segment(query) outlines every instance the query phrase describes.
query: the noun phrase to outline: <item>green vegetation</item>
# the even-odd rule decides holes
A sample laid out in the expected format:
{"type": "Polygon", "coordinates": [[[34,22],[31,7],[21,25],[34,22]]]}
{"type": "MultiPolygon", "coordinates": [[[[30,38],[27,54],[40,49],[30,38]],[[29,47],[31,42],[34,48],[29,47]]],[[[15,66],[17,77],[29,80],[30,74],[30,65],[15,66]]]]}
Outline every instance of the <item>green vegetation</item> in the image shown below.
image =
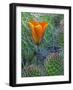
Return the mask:
{"type": "Polygon", "coordinates": [[[22,65],[22,69],[21,67],[22,71],[21,75],[22,77],[26,77],[43,76],[48,76],[59,75],[63,75],[64,73],[64,29],[63,31],[64,27],[63,28],[64,24],[64,15],[62,14],[52,14],[34,13],[26,12],[22,12],[21,15],[21,49],[22,65]],[[44,21],[49,23],[48,27],[46,31],[43,39],[39,46],[39,48],[37,48],[36,47],[35,43],[33,41],[31,31],[29,27],[28,26],[28,22],[30,21],[35,21],[42,22],[44,21]],[[56,48],[58,50],[53,50],[56,48]],[[36,50],[36,48],[37,49],[37,53],[36,50]],[[58,54],[55,53],[57,52],[58,54]]]}

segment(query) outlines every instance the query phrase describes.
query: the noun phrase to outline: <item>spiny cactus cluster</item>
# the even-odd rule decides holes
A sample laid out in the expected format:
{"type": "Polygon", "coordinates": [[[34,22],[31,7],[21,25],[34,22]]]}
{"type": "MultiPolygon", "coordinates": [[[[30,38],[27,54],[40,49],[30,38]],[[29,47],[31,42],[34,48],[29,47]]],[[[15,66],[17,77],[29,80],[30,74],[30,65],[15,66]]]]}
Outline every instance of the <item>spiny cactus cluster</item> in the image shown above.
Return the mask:
{"type": "Polygon", "coordinates": [[[53,59],[51,58],[47,63],[45,67],[46,67],[46,71],[49,76],[56,75],[63,75],[64,73],[64,69],[63,60],[58,59],[54,59],[53,57],[53,59]]]}

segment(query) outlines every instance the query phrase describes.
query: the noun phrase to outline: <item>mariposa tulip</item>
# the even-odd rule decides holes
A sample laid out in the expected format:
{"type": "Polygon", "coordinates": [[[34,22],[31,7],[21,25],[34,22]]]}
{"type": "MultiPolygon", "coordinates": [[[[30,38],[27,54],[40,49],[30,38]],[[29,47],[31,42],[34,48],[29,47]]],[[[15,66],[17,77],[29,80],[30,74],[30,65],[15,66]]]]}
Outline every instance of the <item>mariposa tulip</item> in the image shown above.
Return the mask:
{"type": "Polygon", "coordinates": [[[35,43],[35,44],[39,45],[42,40],[46,29],[48,25],[48,23],[46,22],[28,22],[30,28],[32,32],[32,37],[35,43]]]}

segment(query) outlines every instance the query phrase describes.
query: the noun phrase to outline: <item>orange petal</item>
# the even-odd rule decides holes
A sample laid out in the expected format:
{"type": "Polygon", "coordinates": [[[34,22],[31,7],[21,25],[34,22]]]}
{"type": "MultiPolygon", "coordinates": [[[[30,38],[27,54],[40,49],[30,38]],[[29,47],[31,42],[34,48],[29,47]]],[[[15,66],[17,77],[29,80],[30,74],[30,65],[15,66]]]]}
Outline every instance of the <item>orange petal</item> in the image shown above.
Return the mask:
{"type": "Polygon", "coordinates": [[[36,44],[39,43],[39,39],[36,31],[35,32],[35,28],[34,27],[39,23],[34,22],[30,22],[28,23],[32,31],[32,37],[34,41],[36,44]]]}
{"type": "Polygon", "coordinates": [[[28,24],[32,31],[34,29],[34,25],[30,22],[28,22],[28,24]]]}
{"type": "Polygon", "coordinates": [[[48,25],[48,23],[46,22],[41,22],[40,25],[41,25],[43,30],[45,31],[48,25]]]}
{"type": "Polygon", "coordinates": [[[34,27],[36,33],[39,38],[41,37],[42,31],[42,26],[40,24],[34,27]]]}
{"type": "Polygon", "coordinates": [[[32,35],[33,39],[36,44],[39,44],[39,39],[37,34],[34,29],[33,31],[32,29],[32,35]]]}
{"type": "Polygon", "coordinates": [[[30,22],[35,26],[39,24],[40,23],[36,22],[30,22]]]}
{"type": "Polygon", "coordinates": [[[42,32],[41,38],[43,38],[45,31],[48,25],[48,23],[46,22],[41,22],[40,24],[42,28],[41,34],[42,32]]]}

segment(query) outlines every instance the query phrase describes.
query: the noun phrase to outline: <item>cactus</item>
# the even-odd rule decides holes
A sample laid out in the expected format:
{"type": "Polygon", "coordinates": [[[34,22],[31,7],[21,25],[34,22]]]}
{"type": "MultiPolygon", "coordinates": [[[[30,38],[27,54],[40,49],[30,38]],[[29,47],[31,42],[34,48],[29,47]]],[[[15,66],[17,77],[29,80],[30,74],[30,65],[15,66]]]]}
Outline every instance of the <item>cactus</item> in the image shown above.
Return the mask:
{"type": "Polygon", "coordinates": [[[45,67],[46,69],[47,75],[51,76],[56,75],[63,75],[64,73],[64,69],[63,60],[57,59],[53,59],[55,58],[51,59],[53,58],[49,59],[45,67]]]}

